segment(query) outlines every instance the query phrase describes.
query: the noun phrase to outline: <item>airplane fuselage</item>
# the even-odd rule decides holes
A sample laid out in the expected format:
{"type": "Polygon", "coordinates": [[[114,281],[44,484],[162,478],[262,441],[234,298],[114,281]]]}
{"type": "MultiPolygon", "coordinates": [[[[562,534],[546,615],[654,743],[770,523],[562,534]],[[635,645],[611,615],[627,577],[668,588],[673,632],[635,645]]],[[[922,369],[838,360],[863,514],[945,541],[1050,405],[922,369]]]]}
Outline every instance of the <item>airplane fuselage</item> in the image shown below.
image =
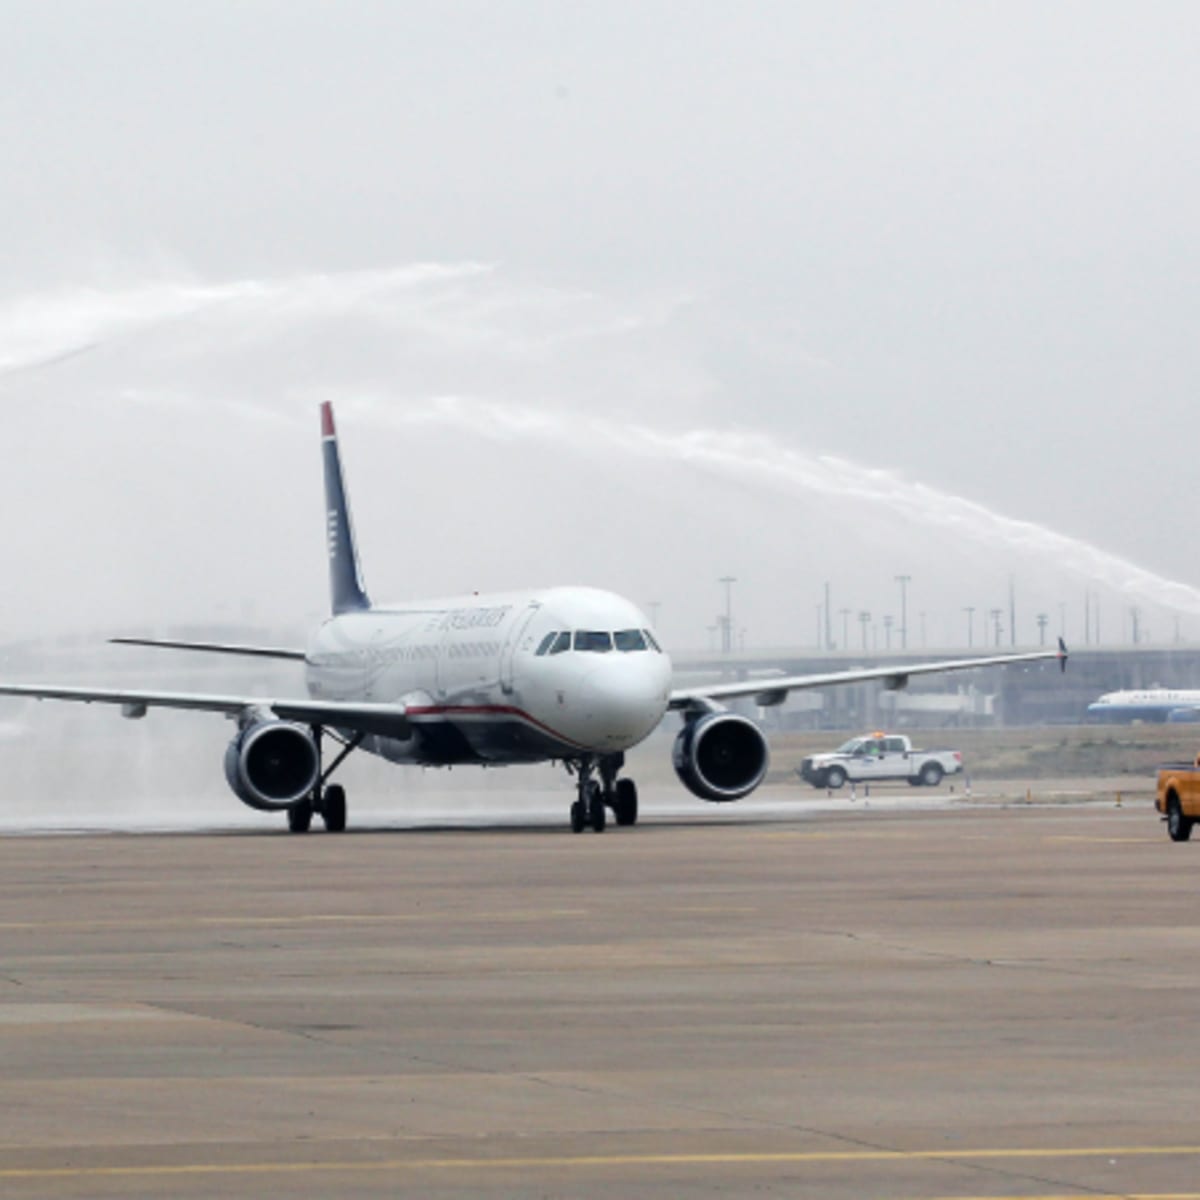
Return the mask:
{"type": "Polygon", "coordinates": [[[1200,720],[1200,690],[1153,688],[1147,689],[1118,691],[1105,694],[1087,707],[1088,720],[1114,722],[1150,721],[1155,722],[1187,722],[1200,720]]]}
{"type": "Polygon", "coordinates": [[[441,765],[457,763],[519,763],[623,752],[644,739],[659,724],[669,704],[671,665],[638,608],[616,594],[588,588],[558,588],[535,591],[459,596],[419,604],[378,607],[331,617],[313,635],[306,654],[307,687],[313,699],[394,704],[407,715],[411,737],[367,737],[362,747],[393,761],[441,765]]]}

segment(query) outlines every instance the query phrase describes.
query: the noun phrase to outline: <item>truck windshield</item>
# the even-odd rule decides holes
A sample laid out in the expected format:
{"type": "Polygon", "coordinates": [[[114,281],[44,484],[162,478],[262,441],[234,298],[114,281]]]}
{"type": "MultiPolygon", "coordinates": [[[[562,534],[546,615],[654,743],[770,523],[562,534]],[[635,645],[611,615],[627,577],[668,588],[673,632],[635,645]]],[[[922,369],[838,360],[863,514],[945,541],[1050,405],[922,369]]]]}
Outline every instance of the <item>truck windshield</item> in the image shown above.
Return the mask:
{"type": "Polygon", "coordinates": [[[863,738],[853,738],[843,744],[837,748],[836,753],[849,755],[854,753],[862,746],[863,738]]]}

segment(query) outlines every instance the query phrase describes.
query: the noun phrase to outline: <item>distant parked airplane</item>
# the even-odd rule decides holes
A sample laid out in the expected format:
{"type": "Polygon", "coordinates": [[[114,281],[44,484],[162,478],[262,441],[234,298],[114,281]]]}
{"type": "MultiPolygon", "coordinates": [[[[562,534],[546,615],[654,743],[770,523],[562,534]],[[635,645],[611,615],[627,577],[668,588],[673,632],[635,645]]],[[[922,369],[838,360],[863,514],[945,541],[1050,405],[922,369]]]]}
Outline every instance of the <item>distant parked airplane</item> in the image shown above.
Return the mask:
{"type": "Polygon", "coordinates": [[[671,664],[644,615],[624,597],[591,588],[564,587],[373,606],[360,574],[331,405],[321,407],[332,614],[313,634],[306,649],[127,638],[116,641],[178,649],[295,660],[305,665],[308,696],[289,698],[1,683],[0,694],[120,705],[125,716],[138,719],[154,706],[218,712],[238,720],[238,731],[225,753],[225,773],[231,789],[247,806],[264,811],[286,811],[290,830],[305,833],[317,813],[331,832],[346,827],[346,792],[328,780],[348,754],[359,747],[393,762],[437,766],[561,761],[577,782],[569,816],[573,830],[603,830],[610,809],[619,825],[633,825],[639,813],[635,782],[619,776],[626,752],[652,733],[668,710],[679,711],[684,725],[674,744],[673,763],[680,780],[698,797],[713,802],[736,801],[760,786],[770,761],[766,740],[755,722],[722,706],[721,700],[754,696],[759,706],[781,704],[790,690],[878,680],[894,691],[913,676],[1056,658],[1065,665],[1067,648],[988,657],[672,688],[671,664]],[[323,766],[322,743],[326,735],[341,748],[331,763],[323,766]]]}
{"type": "Polygon", "coordinates": [[[1116,723],[1130,723],[1136,721],[1159,722],[1185,722],[1200,721],[1200,690],[1188,690],[1153,688],[1142,690],[1129,690],[1106,693],[1087,707],[1088,720],[1116,723]]]}

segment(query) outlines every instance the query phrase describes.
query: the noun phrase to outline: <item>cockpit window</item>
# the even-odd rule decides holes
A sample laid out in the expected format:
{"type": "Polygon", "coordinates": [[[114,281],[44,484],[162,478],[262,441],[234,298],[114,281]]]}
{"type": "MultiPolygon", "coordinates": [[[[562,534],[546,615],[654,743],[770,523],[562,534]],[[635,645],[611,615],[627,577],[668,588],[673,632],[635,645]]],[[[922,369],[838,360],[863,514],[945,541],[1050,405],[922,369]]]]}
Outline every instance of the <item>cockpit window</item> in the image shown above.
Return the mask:
{"type": "Polygon", "coordinates": [[[645,651],[647,647],[646,639],[642,631],[634,629],[630,630],[617,631],[613,636],[616,649],[623,652],[645,651]]]}
{"type": "Polygon", "coordinates": [[[553,631],[545,635],[535,652],[537,656],[543,656],[548,652],[552,644],[559,635],[557,631],[553,631]]]}
{"type": "Polygon", "coordinates": [[[555,635],[555,640],[548,651],[552,655],[560,654],[570,649],[571,645],[571,634],[568,632],[560,632],[555,635]]]}
{"type": "Polygon", "coordinates": [[[574,647],[576,651],[584,651],[602,653],[612,651],[612,635],[606,631],[575,631],[574,636],[574,647]]]}
{"type": "Polygon", "coordinates": [[[651,632],[647,629],[642,631],[649,646],[656,652],[661,653],[661,648],[651,632]]]}

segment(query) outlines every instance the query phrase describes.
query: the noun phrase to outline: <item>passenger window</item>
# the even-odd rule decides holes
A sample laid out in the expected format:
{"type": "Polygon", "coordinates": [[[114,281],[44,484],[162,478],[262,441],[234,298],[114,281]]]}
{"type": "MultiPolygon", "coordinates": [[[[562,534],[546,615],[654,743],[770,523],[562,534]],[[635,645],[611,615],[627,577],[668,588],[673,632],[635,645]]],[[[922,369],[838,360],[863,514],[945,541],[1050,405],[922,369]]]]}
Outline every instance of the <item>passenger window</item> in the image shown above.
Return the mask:
{"type": "Polygon", "coordinates": [[[623,652],[643,651],[647,649],[646,639],[641,631],[635,629],[616,632],[613,636],[616,649],[623,652]]]}
{"type": "Polygon", "coordinates": [[[612,636],[606,631],[576,631],[574,635],[574,647],[576,651],[582,651],[604,653],[612,650],[612,636]]]}
{"type": "Polygon", "coordinates": [[[571,646],[571,634],[568,632],[558,632],[555,640],[549,651],[550,655],[557,655],[569,650],[571,646]]]}
{"type": "Polygon", "coordinates": [[[549,651],[552,644],[559,635],[557,631],[552,631],[545,636],[535,652],[537,656],[543,656],[549,651]]]}

